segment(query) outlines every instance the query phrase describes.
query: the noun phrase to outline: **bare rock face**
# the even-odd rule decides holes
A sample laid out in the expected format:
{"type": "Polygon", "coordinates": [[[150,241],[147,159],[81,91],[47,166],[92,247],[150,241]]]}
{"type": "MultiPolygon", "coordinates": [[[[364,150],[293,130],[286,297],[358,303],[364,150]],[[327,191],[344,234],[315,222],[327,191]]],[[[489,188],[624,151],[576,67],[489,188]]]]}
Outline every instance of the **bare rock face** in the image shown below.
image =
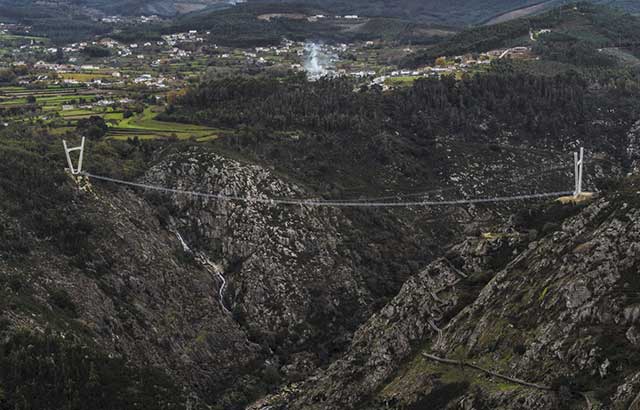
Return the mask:
{"type": "MultiPolygon", "coordinates": [[[[307,198],[311,195],[300,184],[284,179],[269,169],[225,158],[200,147],[161,156],[138,182],[187,191],[223,194],[224,198],[137,190],[92,181],[82,189],[74,189],[63,209],[82,221],[67,242],[78,247],[60,252],[48,237],[37,237],[0,212],[0,221],[30,246],[21,258],[4,258],[6,243],[0,246],[0,277],[19,276],[27,291],[0,289],[13,300],[0,313],[0,337],[6,329],[52,330],[61,337],[78,339],[131,364],[159,368],[180,386],[212,405],[236,405],[267,391],[234,394],[270,379],[270,389],[283,380],[289,385],[254,406],[293,409],[381,408],[440,403],[455,408],[554,409],[566,402],[584,404],[584,398],[575,399],[576,392],[588,392],[591,401],[621,403],[635,396],[639,380],[631,371],[639,340],[640,302],[637,298],[638,208],[631,198],[599,200],[560,227],[519,232],[511,224],[490,235],[479,235],[490,219],[505,220],[510,208],[407,209],[397,213],[343,211],[305,206],[276,206],[266,198],[307,198]],[[509,375],[553,386],[566,396],[501,382],[485,375],[432,362],[420,355],[424,352],[475,363],[509,375]],[[446,252],[441,251],[467,224],[468,239],[446,252]],[[607,343],[607,334],[615,334],[615,343],[607,343]]],[[[461,198],[496,195],[487,179],[471,176],[484,165],[475,157],[470,167],[450,176],[461,186],[461,198]]],[[[565,177],[550,182],[529,177],[526,192],[545,191],[563,186],[565,177]]],[[[494,153],[507,161],[498,170],[507,169],[516,162],[515,154],[494,153]]],[[[513,183],[506,173],[504,183],[513,183]]]]}
{"type": "MultiPolygon", "coordinates": [[[[255,409],[273,407],[290,409],[421,408],[479,409],[483,408],[516,409],[580,409],[584,408],[619,409],[640,403],[637,370],[640,365],[640,352],[637,347],[638,305],[638,279],[640,227],[640,205],[635,194],[621,194],[597,200],[576,216],[566,220],[560,229],[532,242],[531,236],[521,236],[524,246],[485,284],[477,279],[491,270],[481,256],[483,250],[501,246],[495,239],[468,240],[456,248],[461,261],[454,267],[439,260],[406,283],[399,295],[357,331],[350,349],[344,357],[309,379],[255,405],[255,409]],[[422,353],[481,367],[493,373],[431,360],[422,353]],[[541,387],[526,386],[514,380],[524,381],[541,387]]],[[[502,239],[502,247],[510,242],[502,239]]]]}
{"type": "Polygon", "coordinates": [[[627,136],[627,147],[626,151],[627,159],[629,162],[628,166],[630,172],[634,173],[638,173],[640,170],[640,121],[637,121],[628,133],[627,136]]]}
{"type": "Polygon", "coordinates": [[[457,274],[442,262],[437,262],[411,280],[405,285],[397,298],[370,319],[366,328],[362,328],[355,334],[351,348],[346,357],[332,364],[321,376],[305,385],[307,397],[301,401],[291,405],[307,408],[325,408],[336,405],[354,407],[365,395],[373,393],[374,389],[391,376],[397,362],[411,353],[413,343],[426,337],[438,337],[440,330],[435,324],[453,309],[458,301],[454,288],[459,278],[457,274]],[[411,299],[411,303],[403,304],[394,303],[401,298],[411,299]],[[416,321],[402,321],[397,318],[414,317],[416,321]],[[322,383],[326,380],[332,380],[328,386],[322,383]]]}
{"type": "MultiPolygon", "coordinates": [[[[451,251],[463,260],[461,268],[456,267],[448,258],[442,258],[432,263],[424,270],[407,281],[398,295],[380,311],[373,315],[355,334],[350,348],[344,357],[334,362],[326,369],[302,383],[290,386],[279,394],[255,404],[251,409],[264,409],[274,406],[278,408],[321,409],[342,408],[359,408],[367,398],[374,397],[387,382],[393,379],[400,365],[413,355],[417,346],[426,342],[437,343],[444,341],[444,331],[439,325],[455,315],[468,296],[469,290],[464,283],[470,276],[462,270],[478,264],[484,258],[488,258],[500,245],[503,239],[491,240],[487,243],[476,239],[469,239],[451,251]]],[[[397,404],[398,400],[393,393],[379,403],[367,403],[368,406],[397,404]]],[[[430,384],[431,375],[415,375],[423,379],[430,384]]]]}
{"type": "Polygon", "coordinates": [[[213,154],[195,150],[166,160],[147,171],[146,180],[154,184],[202,192],[219,193],[228,197],[251,198],[249,202],[178,195],[171,196],[171,205],[175,210],[172,224],[194,252],[203,251],[213,263],[220,266],[226,285],[223,302],[233,314],[234,318],[247,327],[255,337],[268,340],[271,347],[295,349],[346,333],[350,322],[364,320],[362,316],[371,300],[364,282],[364,273],[357,270],[348,249],[342,246],[343,237],[341,230],[350,222],[338,211],[322,208],[276,205],[264,200],[268,198],[303,198],[307,196],[301,188],[283,181],[262,167],[245,165],[213,154]]]}

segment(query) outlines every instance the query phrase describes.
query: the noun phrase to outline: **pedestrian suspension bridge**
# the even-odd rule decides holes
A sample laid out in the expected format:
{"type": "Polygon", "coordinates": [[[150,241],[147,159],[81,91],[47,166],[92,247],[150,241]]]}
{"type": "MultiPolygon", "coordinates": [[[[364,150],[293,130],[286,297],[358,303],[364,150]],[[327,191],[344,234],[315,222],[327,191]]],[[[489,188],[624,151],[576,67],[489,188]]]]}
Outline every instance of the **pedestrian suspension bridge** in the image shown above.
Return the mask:
{"type": "MultiPolygon", "coordinates": [[[[84,136],[80,146],[69,148],[65,140],[63,143],[69,171],[73,176],[82,176],[92,179],[141,189],[229,202],[235,202],[253,204],[263,204],[287,206],[329,207],[340,208],[391,208],[424,207],[499,203],[569,196],[580,198],[583,194],[584,148],[580,148],[579,152],[574,152],[574,189],[570,191],[525,194],[521,195],[481,198],[446,200],[409,200],[384,201],[388,199],[398,198],[404,195],[375,198],[366,198],[355,200],[332,200],[281,198],[254,197],[202,192],[165,187],[118,179],[106,176],[95,175],[82,170],[85,144],[84,136]],[[71,156],[75,152],[79,152],[76,167],[71,156]]],[[[558,167],[554,169],[563,169],[567,167],[558,167]]],[[[448,189],[436,190],[442,192],[448,189]]]]}

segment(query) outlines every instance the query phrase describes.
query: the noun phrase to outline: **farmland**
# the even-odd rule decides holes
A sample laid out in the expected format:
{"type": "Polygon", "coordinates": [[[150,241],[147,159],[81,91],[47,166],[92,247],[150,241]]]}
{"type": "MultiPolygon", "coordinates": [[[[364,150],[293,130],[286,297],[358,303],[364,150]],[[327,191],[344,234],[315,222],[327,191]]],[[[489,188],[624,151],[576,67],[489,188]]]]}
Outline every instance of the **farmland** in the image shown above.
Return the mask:
{"type": "MultiPolygon", "coordinates": [[[[213,128],[158,120],[159,115],[165,113],[183,93],[200,82],[235,76],[253,75],[275,78],[311,74],[310,67],[315,66],[319,76],[352,78],[357,87],[377,86],[385,90],[409,87],[418,79],[451,76],[460,79],[466,74],[486,72],[491,61],[507,56],[518,58],[518,54],[506,49],[492,50],[481,55],[445,55],[434,65],[406,69],[400,64],[430,46],[401,43],[394,34],[408,29],[411,33],[425,32],[425,36],[450,36],[454,31],[442,28],[430,30],[414,24],[406,26],[398,20],[348,16],[325,17],[305,14],[299,24],[337,25],[347,32],[365,29],[388,33],[374,40],[359,40],[346,43],[281,39],[277,45],[226,45],[216,43],[219,36],[213,27],[210,32],[199,26],[205,22],[193,20],[194,28],[188,26],[190,19],[182,21],[181,31],[159,34],[153,38],[141,35],[126,41],[122,39],[128,33],[160,29],[136,19],[126,20],[128,24],[118,36],[97,35],[90,40],[62,43],[58,39],[29,35],[30,27],[13,26],[0,32],[0,93],[0,125],[6,127],[26,125],[45,128],[50,135],[62,137],[87,132],[87,127],[99,127],[99,138],[115,140],[190,140],[201,142],[237,135],[238,130],[213,128]]],[[[243,19],[256,19],[255,24],[280,24],[282,19],[291,22],[290,16],[275,15],[265,20],[264,13],[253,16],[249,13],[243,19]]],[[[529,59],[528,49],[519,54],[529,59]]]]}
{"type": "Polygon", "coordinates": [[[142,113],[126,119],[122,119],[122,113],[118,113],[108,119],[114,123],[114,126],[110,127],[109,136],[116,139],[126,139],[132,137],[137,137],[140,139],[148,139],[174,137],[180,139],[194,139],[201,142],[210,140],[218,137],[221,130],[200,126],[158,121],[154,118],[157,114],[157,109],[149,107],[142,113]]]}

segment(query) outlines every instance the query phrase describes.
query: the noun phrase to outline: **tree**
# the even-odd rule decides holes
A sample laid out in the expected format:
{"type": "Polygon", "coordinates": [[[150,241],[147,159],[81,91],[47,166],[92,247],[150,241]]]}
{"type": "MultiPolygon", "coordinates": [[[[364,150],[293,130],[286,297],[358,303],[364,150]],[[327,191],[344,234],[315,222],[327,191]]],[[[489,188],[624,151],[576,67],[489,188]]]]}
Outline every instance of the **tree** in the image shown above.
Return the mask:
{"type": "Polygon", "coordinates": [[[108,130],[108,126],[103,118],[99,116],[92,116],[86,119],[82,119],[78,121],[77,128],[78,132],[91,139],[99,139],[103,137],[107,134],[108,130]]]}
{"type": "Polygon", "coordinates": [[[66,59],[64,52],[62,47],[58,47],[56,51],[55,61],[58,63],[64,63],[66,59]]]}
{"type": "Polygon", "coordinates": [[[0,69],[0,83],[12,83],[17,77],[14,71],[10,69],[0,69]]]}
{"type": "Polygon", "coordinates": [[[102,58],[111,56],[111,51],[107,48],[99,46],[88,46],[82,50],[83,53],[88,56],[92,58],[102,58]]]}

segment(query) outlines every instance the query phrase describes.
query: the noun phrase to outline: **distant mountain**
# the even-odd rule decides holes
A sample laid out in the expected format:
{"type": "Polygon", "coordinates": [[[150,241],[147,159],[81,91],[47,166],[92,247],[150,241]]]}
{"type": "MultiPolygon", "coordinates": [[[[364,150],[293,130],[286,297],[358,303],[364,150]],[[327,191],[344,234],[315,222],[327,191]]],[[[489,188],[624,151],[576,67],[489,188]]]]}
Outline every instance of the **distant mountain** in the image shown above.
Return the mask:
{"type": "MultiPolygon", "coordinates": [[[[353,0],[349,1],[341,0],[279,0],[285,3],[301,3],[325,8],[337,14],[359,14],[369,16],[395,17],[421,21],[463,25],[472,24],[480,24],[498,15],[515,10],[543,3],[559,3],[555,0],[546,2],[538,0],[391,0],[353,0]]],[[[252,0],[258,2],[274,2],[271,0],[252,0]]]]}
{"type": "Polygon", "coordinates": [[[171,16],[223,6],[236,3],[234,0],[138,0],[118,0],[114,1],[106,0],[76,0],[82,4],[112,14],[154,14],[164,16],[171,16]]]}
{"type": "Polygon", "coordinates": [[[46,37],[57,43],[62,43],[75,41],[109,33],[113,29],[109,25],[96,22],[100,17],[112,15],[128,16],[155,15],[170,18],[195,12],[200,12],[223,9],[235,4],[236,0],[91,0],[66,0],[48,1],[26,0],[0,0],[0,22],[19,22],[32,27],[31,34],[46,37]]]}
{"type": "MultiPolygon", "coordinates": [[[[72,3],[89,6],[105,12],[117,14],[154,14],[169,16],[203,10],[247,1],[255,3],[288,3],[312,5],[340,13],[371,15],[379,17],[396,17],[453,23],[476,24],[490,22],[494,19],[510,19],[524,16],[541,11],[547,8],[566,4],[572,2],[567,0],[348,0],[181,0],[68,0],[72,3]]],[[[633,12],[640,12],[640,2],[633,0],[592,0],[597,4],[604,4],[633,12]]]]}
{"type": "MultiPolygon", "coordinates": [[[[640,2],[628,0],[597,0],[575,3],[564,0],[357,0],[350,1],[342,0],[65,0],[49,1],[27,0],[0,0],[0,22],[21,22],[32,27],[31,34],[47,37],[56,43],[71,42],[111,33],[113,29],[109,24],[97,23],[97,19],[109,15],[135,16],[144,15],[159,15],[171,20],[168,24],[128,28],[120,38],[156,36],[162,32],[195,29],[211,31],[219,38],[219,43],[243,47],[277,43],[284,37],[296,40],[316,37],[331,41],[347,42],[382,38],[403,43],[428,45],[438,42],[450,32],[469,27],[492,26],[502,23],[516,21],[520,18],[538,16],[551,9],[562,7],[570,9],[576,4],[604,4],[632,13],[640,13],[640,2]],[[345,25],[330,19],[312,22],[305,20],[280,19],[268,22],[260,20],[259,16],[273,13],[341,15],[354,14],[369,18],[362,24],[345,25]],[[235,7],[239,3],[246,3],[235,7]]],[[[468,38],[455,49],[464,46],[466,51],[477,51],[478,47],[465,41],[501,44],[508,43],[516,38],[505,38],[502,32],[496,40],[493,32],[477,38],[468,38]]],[[[525,20],[518,26],[518,37],[528,35],[528,24],[525,20]]],[[[425,59],[418,55],[417,64],[433,58],[432,52],[425,59]]],[[[473,36],[476,34],[467,32],[463,36],[473,36]]]]}
{"type": "Polygon", "coordinates": [[[208,9],[213,9],[237,3],[237,0],[113,0],[63,0],[55,2],[42,2],[30,0],[0,0],[0,18],[14,17],[16,14],[25,17],[39,16],[46,11],[50,16],[71,7],[73,12],[92,12],[117,15],[150,15],[154,14],[167,17],[208,9]]]}
{"type": "MultiPolygon", "coordinates": [[[[567,4],[572,2],[565,0],[348,0],[249,0],[253,2],[273,3],[275,2],[304,4],[326,8],[338,14],[360,14],[370,16],[396,17],[427,22],[461,25],[474,25],[505,21],[541,12],[549,8],[567,4]]],[[[640,12],[640,2],[633,0],[594,0],[593,3],[604,4],[633,12],[640,12]]]]}
{"type": "Polygon", "coordinates": [[[639,52],[637,44],[640,44],[640,17],[610,7],[582,2],[560,7],[528,17],[501,22],[497,24],[479,26],[463,31],[432,47],[427,48],[411,56],[405,61],[405,65],[413,67],[432,64],[440,56],[461,55],[467,53],[478,53],[500,48],[507,48],[517,46],[530,46],[536,54],[544,59],[582,67],[589,66],[608,66],[615,65],[616,58],[626,54],[637,56],[639,52]],[[550,32],[536,39],[531,38],[531,31],[550,30],[550,32]]]}
{"type": "MultiPolygon", "coordinates": [[[[416,22],[457,26],[465,26],[497,23],[539,13],[550,8],[571,3],[567,0],[156,0],[68,0],[46,1],[24,0],[0,0],[0,19],[19,17],[24,18],[47,18],[59,13],[66,15],[81,13],[117,15],[158,15],[166,17],[225,8],[235,4],[247,2],[254,5],[290,5],[294,7],[307,7],[319,9],[325,12],[338,15],[355,14],[374,17],[397,18],[416,22]]],[[[640,13],[640,2],[633,0],[592,0],[591,3],[602,4],[617,7],[629,12],[640,13]]]]}

